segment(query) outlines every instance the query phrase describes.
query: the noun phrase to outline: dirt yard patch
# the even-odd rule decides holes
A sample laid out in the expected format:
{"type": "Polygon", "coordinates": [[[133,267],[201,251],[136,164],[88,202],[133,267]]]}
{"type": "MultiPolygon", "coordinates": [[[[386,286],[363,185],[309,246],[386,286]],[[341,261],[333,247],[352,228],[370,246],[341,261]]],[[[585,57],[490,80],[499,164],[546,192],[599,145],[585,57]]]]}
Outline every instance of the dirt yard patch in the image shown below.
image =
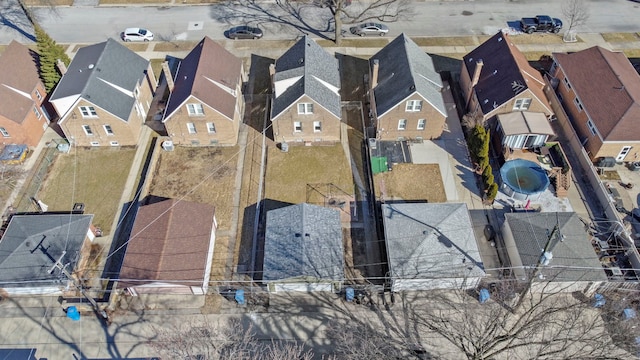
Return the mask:
{"type": "Polygon", "coordinates": [[[619,174],[616,170],[611,170],[613,171],[603,171],[599,176],[601,180],[620,180],[621,178],[619,174]]]}
{"type": "Polygon", "coordinates": [[[403,164],[394,165],[392,171],[381,173],[374,175],[375,189],[377,198],[381,197],[386,200],[416,200],[432,202],[447,202],[443,181],[437,164],[403,164]]]}
{"type": "Polygon", "coordinates": [[[273,146],[268,149],[266,178],[265,183],[265,198],[271,200],[293,204],[308,202],[314,203],[313,199],[308,199],[309,185],[318,184],[332,184],[346,192],[352,194],[354,186],[350,164],[345,155],[341,144],[330,146],[314,146],[310,147],[300,146],[291,146],[286,153],[273,146]]]}
{"type": "Polygon", "coordinates": [[[232,147],[176,147],[174,151],[161,153],[154,171],[149,193],[153,195],[209,204],[216,206],[216,217],[220,230],[229,230],[231,226],[231,220],[233,205],[233,193],[235,186],[236,169],[238,152],[238,146],[232,147]]]}
{"type": "Polygon", "coordinates": [[[136,149],[131,147],[117,149],[73,148],[69,154],[60,154],[48,173],[43,186],[38,195],[43,202],[49,206],[49,211],[70,211],[74,203],[85,203],[85,213],[94,215],[93,224],[101,228],[105,234],[110,233],[112,223],[119,210],[118,208],[127,176],[131,168],[136,149]]]}

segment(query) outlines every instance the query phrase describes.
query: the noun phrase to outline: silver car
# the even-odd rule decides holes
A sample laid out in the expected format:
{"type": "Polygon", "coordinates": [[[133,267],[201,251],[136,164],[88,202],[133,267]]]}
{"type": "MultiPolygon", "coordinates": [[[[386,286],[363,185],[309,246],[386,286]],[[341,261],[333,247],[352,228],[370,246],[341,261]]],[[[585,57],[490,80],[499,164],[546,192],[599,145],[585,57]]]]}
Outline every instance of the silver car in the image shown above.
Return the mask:
{"type": "Polygon", "coordinates": [[[377,35],[382,36],[386,35],[389,31],[388,27],[380,23],[367,22],[369,23],[364,23],[350,28],[351,33],[355,35],[363,36],[370,35],[377,35]]]}

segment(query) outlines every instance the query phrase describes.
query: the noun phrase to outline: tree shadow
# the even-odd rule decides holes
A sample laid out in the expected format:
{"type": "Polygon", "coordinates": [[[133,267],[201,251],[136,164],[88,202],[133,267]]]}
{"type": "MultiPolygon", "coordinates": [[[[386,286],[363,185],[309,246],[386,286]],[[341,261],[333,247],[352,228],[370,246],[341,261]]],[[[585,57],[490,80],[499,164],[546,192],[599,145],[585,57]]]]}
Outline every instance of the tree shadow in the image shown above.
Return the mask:
{"type": "Polygon", "coordinates": [[[323,39],[331,39],[328,34],[332,34],[334,25],[333,17],[330,11],[322,11],[319,6],[311,3],[287,1],[265,2],[254,0],[239,0],[232,2],[226,2],[210,7],[211,18],[217,21],[231,25],[237,25],[244,24],[253,26],[269,28],[272,32],[289,33],[295,38],[303,35],[313,34],[323,39]]]}
{"type": "Polygon", "coordinates": [[[26,15],[17,2],[4,1],[1,9],[0,10],[0,26],[3,26],[12,29],[30,41],[36,41],[35,34],[32,24],[29,21],[26,15]]]}

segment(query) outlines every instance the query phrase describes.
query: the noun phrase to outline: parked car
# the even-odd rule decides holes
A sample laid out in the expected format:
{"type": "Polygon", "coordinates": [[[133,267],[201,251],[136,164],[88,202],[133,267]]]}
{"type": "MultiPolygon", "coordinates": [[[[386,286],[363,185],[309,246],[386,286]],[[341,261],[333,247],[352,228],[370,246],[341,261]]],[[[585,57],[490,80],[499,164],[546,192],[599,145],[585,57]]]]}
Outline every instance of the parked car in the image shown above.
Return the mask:
{"type": "Polygon", "coordinates": [[[388,27],[382,24],[378,23],[368,22],[370,23],[364,23],[350,28],[350,32],[355,35],[363,36],[370,35],[377,35],[382,36],[386,35],[389,31],[388,27]]]}
{"type": "Polygon", "coordinates": [[[150,31],[146,29],[142,28],[126,28],[122,34],[122,38],[125,42],[138,41],[153,41],[155,35],[150,31]]]}
{"type": "Polygon", "coordinates": [[[522,31],[530,34],[534,32],[549,32],[558,33],[563,25],[561,20],[556,18],[552,18],[546,15],[537,15],[532,18],[522,18],[520,22],[522,31]]]}
{"type": "Polygon", "coordinates": [[[258,39],[263,36],[263,32],[260,28],[247,26],[238,26],[232,28],[228,30],[228,37],[231,39],[258,39]]]}

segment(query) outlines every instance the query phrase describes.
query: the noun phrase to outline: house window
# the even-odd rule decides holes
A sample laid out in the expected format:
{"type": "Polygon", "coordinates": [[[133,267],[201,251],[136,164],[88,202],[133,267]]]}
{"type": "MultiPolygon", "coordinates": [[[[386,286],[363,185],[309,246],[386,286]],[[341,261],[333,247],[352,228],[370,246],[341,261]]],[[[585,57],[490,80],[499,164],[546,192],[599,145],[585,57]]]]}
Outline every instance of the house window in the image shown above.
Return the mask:
{"type": "Polygon", "coordinates": [[[82,125],[82,127],[84,131],[87,136],[92,136],[93,134],[93,132],[90,126],[88,125],[82,125]]]}
{"type": "Polygon", "coordinates": [[[114,133],[110,125],[103,125],[103,127],[105,131],[105,133],[109,136],[115,135],[114,134],[114,133]]]}
{"type": "Polygon", "coordinates": [[[530,106],[532,99],[530,98],[523,98],[521,99],[516,99],[513,109],[515,111],[517,111],[528,110],[530,106]]]}
{"type": "Polygon", "coordinates": [[[587,126],[592,135],[596,136],[596,130],[595,126],[591,120],[588,120],[587,122],[587,126]]]}
{"type": "Polygon", "coordinates": [[[321,127],[321,122],[319,121],[314,121],[313,125],[314,127],[314,132],[321,132],[322,128],[321,127]]]}
{"type": "Polygon", "coordinates": [[[568,89],[566,90],[571,90],[572,88],[567,78],[565,77],[564,76],[563,81],[564,83],[566,88],[568,89]]]}
{"type": "Polygon", "coordinates": [[[575,97],[574,102],[579,111],[581,112],[583,111],[583,107],[579,99],[575,97]]]}
{"type": "Polygon", "coordinates": [[[406,104],[406,111],[409,112],[416,112],[421,110],[422,106],[422,101],[420,100],[408,100],[406,104]]]}
{"type": "Polygon", "coordinates": [[[33,107],[33,111],[37,118],[40,119],[41,119],[42,115],[41,114],[37,109],[36,107],[33,107]]]}
{"type": "Polygon", "coordinates": [[[209,133],[215,133],[216,131],[214,123],[210,122],[208,123],[207,124],[207,128],[209,133]]]}
{"type": "Polygon", "coordinates": [[[199,104],[187,104],[188,115],[191,116],[203,116],[204,114],[204,112],[202,104],[197,103],[199,104]]]}
{"type": "Polygon", "coordinates": [[[426,125],[426,119],[419,119],[418,121],[417,130],[424,130],[426,125]]]}
{"type": "Polygon", "coordinates": [[[3,127],[0,127],[0,133],[1,133],[3,137],[10,137],[10,135],[8,131],[3,127]]]}
{"type": "Polygon", "coordinates": [[[42,96],[38,90],[36,88],[35,93],[36,97],[38,100],[42,100],[42,96]]]}
{"type": "Polygon", "coordinates": [[[133,92],[135,97],[138,98],[139,96],[139,90],[137,86],[134,90],[134,92],[133,92]]]}
{"type": "Polygon", "coordinates": [[[89,118],[98,117],[94,107],[92,106],[80,106],[79,109],[84,119],[85,118],[89,118]]]}
{"type": "Polygon", "coordinates": [[[195,134],[197,131],[194,123],[187,123],[187,126],[189,134],[195,134]]]}
{"type": "Polygon", "coordinates": [[[99,145],[101,144],[97,141],[93,141],[89,143],[91,144],[90,145],[93,147],[101,146],[99,145]]]}
{"type": "Polygon", "coordinates": [[[405,119],[400,119],[398,123],[398,130],[406,130],[407,120],[405,119]]]}
{"type": "Polygon", "coordinates": [[[116,147],[114,146],[119,146],[119,142],[117,141],[112,141],[111,140],[110,145],[116,147]]]}
{"type": "Polygon", "coordinates": [[[298,114],[313,114],[313,104],[311,103],[299,103],[298,106],[298,114]]]}
{"type": "Polygon", "coordinates": [[[294,132],[298,133],[301,132],[302,132],[302,123],[300,122],[294,122],[294,132]]]}

